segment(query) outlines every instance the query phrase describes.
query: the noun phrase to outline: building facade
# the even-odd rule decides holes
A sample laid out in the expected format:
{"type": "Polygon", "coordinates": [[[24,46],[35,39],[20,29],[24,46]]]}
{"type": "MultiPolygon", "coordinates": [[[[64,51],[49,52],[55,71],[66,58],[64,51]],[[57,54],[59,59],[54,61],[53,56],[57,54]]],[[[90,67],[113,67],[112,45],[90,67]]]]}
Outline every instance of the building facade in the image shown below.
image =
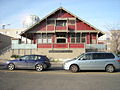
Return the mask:
{"type": "MultiPolygon", "coordinates": [[[[101,47],[103,47],[98,45],[98,37],[102,36],[103,34],[103,32],[99,30],[85,21],[78,17],[73,14],[65,9],[61,7],[51,13],[49,15],[42,19],[36,24],[27,29],[20,34],[23,37],[27,38],[26,41],[26,45],[28,44],[27,41],[27,39],[31,40],[31,44],[37,45],[36,46],[37,50],[36,53],[32,53],[35,54],[44,54],[48,56],[48,57],[55,58],[62,58],[60,59],[67,58],[72,58],[77,56],[81,53],[86,52],[87,48],[88,49],[101,47]]],[[[14,50],[14,47],[13,48],[14,50]]]]}

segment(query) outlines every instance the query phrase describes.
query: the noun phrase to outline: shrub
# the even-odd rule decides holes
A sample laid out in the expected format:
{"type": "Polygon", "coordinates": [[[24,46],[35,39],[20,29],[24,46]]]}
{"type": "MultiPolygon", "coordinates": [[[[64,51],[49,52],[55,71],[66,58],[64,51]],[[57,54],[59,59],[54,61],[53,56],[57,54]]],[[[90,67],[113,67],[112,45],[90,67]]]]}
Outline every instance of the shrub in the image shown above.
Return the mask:
{"type": "Polygon", "coordinates": [[[11,58],[20,58],[20,55],[12,55],[11,58]]]}

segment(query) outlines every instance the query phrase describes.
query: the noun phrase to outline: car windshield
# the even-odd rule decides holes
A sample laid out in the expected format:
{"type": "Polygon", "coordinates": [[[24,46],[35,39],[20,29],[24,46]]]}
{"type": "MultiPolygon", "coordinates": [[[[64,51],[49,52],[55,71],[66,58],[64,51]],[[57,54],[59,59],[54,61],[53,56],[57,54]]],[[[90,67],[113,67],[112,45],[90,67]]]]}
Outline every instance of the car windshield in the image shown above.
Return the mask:
{"type": "Polygon", "coordinates": [[[83,57],[84,53],[80,55],[73,59],[77,59],[83,57]]]}
{"type": "Polygon", "coordinates": [[[18,59],[26,60],[30,57],[26,55],[27,56],[22,56],[18,59]]]}

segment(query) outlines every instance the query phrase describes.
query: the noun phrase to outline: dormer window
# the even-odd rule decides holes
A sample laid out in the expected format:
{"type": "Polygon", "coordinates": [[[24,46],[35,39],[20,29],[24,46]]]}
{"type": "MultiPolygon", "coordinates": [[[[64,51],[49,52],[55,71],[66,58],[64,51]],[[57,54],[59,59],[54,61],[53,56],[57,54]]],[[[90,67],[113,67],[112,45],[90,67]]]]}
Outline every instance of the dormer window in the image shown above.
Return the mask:
{"type": "Polygon", "coordinates": [[[65,20],[57,20],[56,22],[56,26],[66,26],[66,22],[68,21],[65,20]]]}
{"type": "Polygon", "coordinates": [[[55,24],[55,20],[48,20],[47,23],[47,25],[54,25],[55,24]]]}
{"type": "Polygon", "coordinates": [[[75,20],[68,20],[68,24],[71,25],[75,25],[75,20]]]}

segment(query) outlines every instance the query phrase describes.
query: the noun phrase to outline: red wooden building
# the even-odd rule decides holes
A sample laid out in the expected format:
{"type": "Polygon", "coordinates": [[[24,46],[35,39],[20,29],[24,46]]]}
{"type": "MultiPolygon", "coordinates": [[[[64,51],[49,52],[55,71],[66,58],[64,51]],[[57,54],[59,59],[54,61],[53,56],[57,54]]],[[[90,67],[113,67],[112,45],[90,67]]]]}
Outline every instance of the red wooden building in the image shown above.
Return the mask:
{"type": "Polygon", "coordinates": [[[97,45],[98,43],[98,37],[102,36],[103,34],[101,31],[96,28],[80,18],[76,16],[70,12],[65,9],[61,7],[51,13],[49,15],[42,19],[36,24],[27,29],[23,32],[22,31],[21,36],[25,37],[33,41],[30,42],[38,45],[37,46],[37,47],[40,53],[46,54],[51,57],[52,54],[53,58],[59,57],[62,58],[65,54],[66,53],[66,58],[71,58],[78,55],[86,50],[86,45],[93,45],[91,44],[97,45]]]}

